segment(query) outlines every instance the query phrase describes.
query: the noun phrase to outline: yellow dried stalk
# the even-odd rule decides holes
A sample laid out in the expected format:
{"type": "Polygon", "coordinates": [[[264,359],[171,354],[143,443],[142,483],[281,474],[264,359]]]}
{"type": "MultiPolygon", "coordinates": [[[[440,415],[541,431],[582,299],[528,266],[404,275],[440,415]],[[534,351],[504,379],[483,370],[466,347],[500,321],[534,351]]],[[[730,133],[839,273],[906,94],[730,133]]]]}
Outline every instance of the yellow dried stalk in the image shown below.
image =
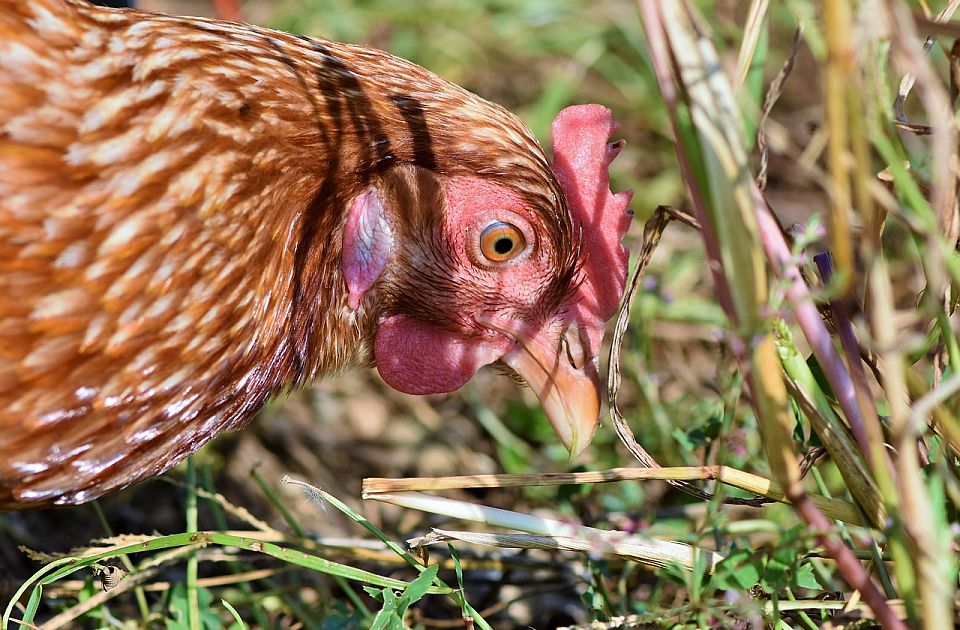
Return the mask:
{"type": "MultiPolygon", "coordinates": [[[[453,489],[559,485],[624,481],[659,480],[714,480],[783,503],[789,503],[780,486],[769,479],[726,466],[693,466],[687,467],[643,468],[617,468],[599,471],[567,473],[494,474],[417,478],[368,478],[363,481],[363,497],[373,499],[381,493],[418,491],[437,491],[453,489]]],[[[842,500],[811,494],[812,501],[830,518],[839,520],[855,525],[865,525],[860,513],[852,504],[842,500]]]]}

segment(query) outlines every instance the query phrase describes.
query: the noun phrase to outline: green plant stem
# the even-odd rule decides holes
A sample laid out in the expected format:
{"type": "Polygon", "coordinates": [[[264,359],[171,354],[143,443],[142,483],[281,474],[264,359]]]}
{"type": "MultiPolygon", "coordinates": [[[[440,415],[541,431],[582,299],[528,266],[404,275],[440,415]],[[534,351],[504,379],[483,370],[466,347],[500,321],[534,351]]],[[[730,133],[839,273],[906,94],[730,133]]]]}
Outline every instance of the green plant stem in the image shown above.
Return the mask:
{"type": "MultiPolygon", "coordinates": [[[[189,554],[186,564],[186,575],[188,623],[190,630],[199,630],[201,626],[199,604],[199,588],[197,583],[198,575],[198,559],[195,549],[189,554]]],[[[193,457],[188,457],[187,462],[187,469],[186,482],[187,486],[186,503],[186,533],[193,533],[198,531],[198,501],[196,492],[197,480],[196,468],[193,457]]]]}
{"type": "MultiPolygon", "coordinates": [[[[147,601],[145,593],[141,585],[137,585],[134,589],[134,594],[143,624],[147,625],[150,615],[149,605],[147,601]]],[[[94,501],[90,505],[97,517],[107,536],[113,536],[114,533],[98,501],[94,501]]],[[[120,560],[128,574],[134,572],[135,568],[132,562],[126,556],[122,556],[120,560]]]]}

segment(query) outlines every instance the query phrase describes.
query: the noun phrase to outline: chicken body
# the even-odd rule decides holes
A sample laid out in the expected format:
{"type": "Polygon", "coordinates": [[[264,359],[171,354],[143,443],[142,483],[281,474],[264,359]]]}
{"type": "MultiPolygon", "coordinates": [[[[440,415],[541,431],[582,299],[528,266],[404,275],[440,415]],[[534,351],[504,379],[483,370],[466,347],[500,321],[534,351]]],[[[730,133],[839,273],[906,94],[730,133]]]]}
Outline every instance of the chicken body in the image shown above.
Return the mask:
{"type": "Polygon", "coordinates": [[[0,4],[0,509],[83,502],[168,469],[223,430],[245,426],[270,396],[310,380],[375,361],[388,384],[413,394],[454,390],[486,363],[501,360],[523,374],[538,393],[566,445],[579,451],[592,435],[599,406],[595,359],[603,327],[623,289],[625,257],[618,242],[627,225],[626,197],[609,194],[605,168],[617,150],[605,144],[613,125],[604,109],[581,111],[572,127],[585,134],[582,144],[570,133],[567,169],[549,163],[533,137],[513,115],[405,61],[368,48],[300,37],[247,25],[98,8],[73,0],[3,0],[0,4]],[[486,245],[493,225],[511,237],[486,245]]]}

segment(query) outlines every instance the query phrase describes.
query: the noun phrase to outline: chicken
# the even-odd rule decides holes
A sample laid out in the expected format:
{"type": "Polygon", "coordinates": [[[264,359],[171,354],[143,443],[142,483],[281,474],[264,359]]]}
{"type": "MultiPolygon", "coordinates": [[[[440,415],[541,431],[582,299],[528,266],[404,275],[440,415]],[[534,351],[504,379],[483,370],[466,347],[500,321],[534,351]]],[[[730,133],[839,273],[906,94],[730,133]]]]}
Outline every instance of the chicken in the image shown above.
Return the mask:
{"type": "Polygon", "coordinates": [[[0,4],[0,508],[13,509],[81,503],[167,470],[224,430],[244,427],[271,396],[348,368],[375,364],[384,381],[401,392],[424,394],[456,391],[482,366],[500,361],[531,385],[562,442],[575,456],[588,444],[598,423],[600,396],[597,361],[604,323],[615,310],[625,284],[629,193],[611,194],[606,170],[622,143],[607,143],[615,127],[609,110],[593,104],[561,111],[553,126],[553,164],[517,117],[411,63],[374,49],[297,36],[243,24],[94,7],[78,0],[3,0],[0,4]]]}

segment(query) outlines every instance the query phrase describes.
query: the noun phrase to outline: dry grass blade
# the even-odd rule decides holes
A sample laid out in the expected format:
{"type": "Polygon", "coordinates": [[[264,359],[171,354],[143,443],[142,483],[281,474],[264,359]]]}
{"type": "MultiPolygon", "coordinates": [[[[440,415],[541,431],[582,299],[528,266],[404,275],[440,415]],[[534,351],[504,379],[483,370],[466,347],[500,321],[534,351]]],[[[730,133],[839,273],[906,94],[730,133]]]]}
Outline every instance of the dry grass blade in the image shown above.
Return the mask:
{"type": "MultiPolygon", "coordinates": [[[[933,503],[917,444],[921,429],[913,419],[907,394],[910,363],[897,342],[897,334],[892,324],[896,315],[895,291],[889,259],[877,253],[878,247],[863,247],[869,294],[867,305],[871,330],[884,376],[883,387],[889,410],[891,444],[895,452],[897,495],[890,494],[889,502],[897,501],[899,522],[893,533],[894,569],[912,621],[929,629],[948,627],[952,620],[952,596],[956,583],[950,563],[950,546],[931,526],[943,509],[933,503]]],[[[898,27],[891,30],[893,59],[908,76],[902,81],[900,95],[904,99],[914,76],[919,99],[923,106],[932,132],[929,161],[933,184],[930,201],[937,223],[927,234],[927,245],[931,256],[923,265],[927,291],[943,306],[950,307],[951,283],[944,264],[954,256],[953,247],[957,238],[956,129],[950,96],[934,64],[919,43],[920,38],[903,5],[886,0],[883,5],[887,23],[898,27]],[[951,251],[942,253],[936,242],[945,234],[951,251]]],[[[953,334],[948,325],[941,324],[944,341],[953,334]]],[[[952,12],[957,8],[957,3],[951,2],[945,11],[952,12]]],[[[942,12],[938,19],[945,19],[948,14],[942,12]]]]}
{"type": "Polygon", "coordinates": [[[737,329],[731,345],[744,371],[764,440],[768,461],[777,479],[798,498],[804,494],[799,485],[799,469],[790,434],[791,419],[787,407],[787,394],[779,370],[779,359],[762,314],[768,302],[766,271],[760,244],[758,220],[746,154],[741,142],[742,122],[731,87],[722,71],[716,50],[699,28],[688,3],[668,2],[660,5],[659,20],[673,62],[672,77],[682,86],[690,114],[693,136],[690,149],[704,165],[701,177],[687,181],[688,188],[701,188],[703,192],[697,212],[714,237],[718,249],[710,255],[720,266],[720,283],[732,299],[724,308],[737,329]]]}
{"type": "MultiPolygon", "coordinates": [[[[233,573],[228,575],[198,578],[198,587],[212,588],[226,585],[243,584],[288,573],[295,569],[289,567],[258,569],[233,573]]],[[[45,587],[44,592],[54,597],[76,597],[87,585],[87,581],[75,580],[63,580],[52,586],[45,587]]],[[[145,592],[166,592],[177,582],[155,580],[142,587],[145,592]]],[[[227,557],[226,560],[231,561],[235,559],[227,557]]]]}
{"type": "MultiPolygon", "coordinates": [[[[621,357],[624,339],[629,326],[629,318],[633,302],[645,272],[668,224],[680,214],[664,206],[660,206],[645,224],[639,257],[628,288],[624,296],[613,333],[608,363],[608,401],[611,420],[621,440],[625,446],[643,466],[650,468],[658,468],[659,464],[655,460],[638,442],[618,407],[617,400],[622,381],[621,372],[621,357]]],[[[703,497],[703,492],[696,487],[683,488],[697,496],[703,497]]]]}
{"type": "MultiPolygon", "coordinates": [[[[660,466],[651,455],[640,445],[619,409],[617,399],[621,385],[621,358],[624,339],[629,326],[629,318],[633,302],[646,270],[667,226],[678,213],[670,213],[665,206],[660,206],[645,224],[639,257],[628,288],[624,296],[613,333],[608,361],[608,381],[607,385],[608,403],[611,420],[621,441],[631,454],[644,466],[655,469],[660,466]]],[[[699,497],[702,492],[697,487],[683,488],[699,497]]]]}
{"type": "Polygon", "coordinates": [[[67,557],[84,557],[97,554],[103,551],[108,551],[139,543],[145,543],[154,538],[152,535],[126,534],[91,540],[89,545],[73,548],[63,553],[48,553],[38,552],[23,546],[18,548],[31,559],[43,563],[47,563],[67,557]]]}
{"type": "MultiPolygon", "coordinates": [[[[952,169],[956,147],[956,134],[950,97],[931,60],[922,47],[915,45],[919,37],[914,24],[910,19],[909,9],[891,0],[884,0],[883,5],[887,22],[898,26],[890,30],[895,59],[911,78],[909,84],[915,81],[918,86],[918,96],[926,111],[932,132],[930,163],[933,168],[933,188],[931,200],[941,231],[952,236],[955,244],[957,226],[955,214],[956,190],[956,178],[952,169]]],[[[934,22],[947,21],[960,3],[952,0],[934,22]]],[[[902,85],[901,92],[905,98],[909,88],[902,85]]]]}
{"type": "MultiPolygon", "coordinates": [[[[714,480],[765,497],[770,500],[785,503],[789,502],[779,486],[766,478],[726,466],[696,466],[692,467],[623,468],[596,471],[571,473],[545,473],[455,476],[431,478],[404,478],[400,479],[370,478],[363,480],[364,499],[377,499],[379,495],[392,492],[435,491],[454,489],[538,486],[649,480],[675,481],[714,480]]],[[[851,504],[841,500],[815,495],[810,495],[815,504],[831,518],[862,526],[863,520],[856,508],[851,504]]]]}
{"type": "MultiPolygon", "coordinates": [[[[904,112],[904,106],[907,98],[914,85],[916,78],[914,74],[910,73],[902,78],[893,106],[897,126],[903,129],[919,135],[930,135],[933,131],[929,125],[916,123],[909,121],[904,112]]],[[[945,32],[939,27],[949,27],[951,18],[960,5],[960,0],[950,0],[949,4],[943,8],[933,20],[923,16],[917,18],[917,25],[926,30],[935,32],[942,35],[947,34],[956,37],[960,36],[960,32],[955,31],[945,32]]],[[[923,45],[923,50],[928,52],[933,46],[934,42],[933,36],[928,36],[923,45]]]]}
{"type": "MultiPolygon", "coordinates": [[[[924,32],[928,33],[932,36],[940,36],[956,38],[960,36],[960,23],[955,22],[948,20],[941,20],[936,17],[932,18],[919,11],[911,11],[911,16],[916,27],[924,32]]],[[[951,0],[951,4],[955,3],[951,0]]]]}
{"type": "Polygon", "coordinates": [[[764,25],[764,21],[769,7],[769,0],[753,0],[750,7],[746,21],[743,40],[740,47],[737,63],[735,84],[738,89],[745,84],[751,65],[754,58],[764,25]]]}
{"type": "MultiPolygon", "coordinates": [[[[697,29],[690,4],[678,0],[658,3],[651,0],[640,0],[640,7],[657,81],[671,115],[683,177],[704,227],[704,243],[718,282],[717,297],[736,327],[739,343],[733,348],[745,372],[771,471],[785,488],[798,514],[816,531],[846,579],[857,587],[887,628],[903,628],[902,623],[891,613],[885,598],[847,547],[837,538],[833,526],[800,484],[799,466],[792,442],[792,420],[778,353],[764,320],[768,307],[766,268],[762,253],[781,248],[782,234],[774,236],[764,199],[749,174],[746,156],[740,143],[742,120],[712,43],[697,29]]],[[[832,213],[832,245],[845,269],[853,269],[853,249],[846,214],[852,197],[842,178],[836,178],[833,203],[842,211],[832,213]]],[[[836,25],[844,21],[846,2],[826,3],[824,13],[832,62],[836,62],[836,25]]],[[[816,330],[810,319],[812,304],[804,304],[800,325],[817,333],[810,340],[819,359],[825,352],[829,340],[822,337],[822,321],[816,330]]],[[[827,76],[828,95],[837,93],[839,66],[829,62],[827,76]]],[[[842,365],[827,365],[825,371],[831,382],[844,379],[842,365]]],[[[836,164],[837,138],[831,135],[831,164],[836,164]]],[[[831,129],[841,109],[829,107],[831,129]]],[[[787,288],[788,298],[792,303],[800,292],[787,288]]],[[[849,396],[845,388],[834,387],[839,396],[849,396]]],[[[782,266],[790,255],[771,262],[782,266]]],[[[856,59],[845,51],[844,62],[856,59]]],[[[852,287],[848,277],[845,290],[852,287]]],[[[847,397],[844,410],[851,406],[847,397]]],[[[849,415],[851,423],[859,416],[849,415]]]]}
{"type": "Polygon", "coordinates": [[[576,551],[598,551],[605,554],[615,546],[632,540],[635,544],[629,547],[635,561],[659,567],[675,562],[689,569],[704,565],[699,563],[706,559],[706,566],[712,569],[724,556],[683,543],[633,535],[626,532],[603,530],[563,521],[424,494],[417,492],[405,492],[393,494],[381,493],[365,495],[365,498],[384,502],[399,506],[477,523],[516,530],[537,536],[563,539],[573,545],[580,545],[572,539],[581,539],[587,541],[587,547],[576,551]]]}
{"type": "Polygon", "coordinates": [[[676,543],[617,532],[608,532],[606,536],[589,538],[557,535],[551,536],[542,536],[526,534],[501,534],[455,531],[433,528],[436,537],[423,540],[425,544],[434,544],[450,540],[456,540],[472,544],[514,549],[529,549],[553,551],[569,551],[633,561],[649,566],[662,568],[678,564],[690,569],[696,565],[692,554],[699,554],[702,563],[711,573],[723,556],[712,551],[676,543]]]}

